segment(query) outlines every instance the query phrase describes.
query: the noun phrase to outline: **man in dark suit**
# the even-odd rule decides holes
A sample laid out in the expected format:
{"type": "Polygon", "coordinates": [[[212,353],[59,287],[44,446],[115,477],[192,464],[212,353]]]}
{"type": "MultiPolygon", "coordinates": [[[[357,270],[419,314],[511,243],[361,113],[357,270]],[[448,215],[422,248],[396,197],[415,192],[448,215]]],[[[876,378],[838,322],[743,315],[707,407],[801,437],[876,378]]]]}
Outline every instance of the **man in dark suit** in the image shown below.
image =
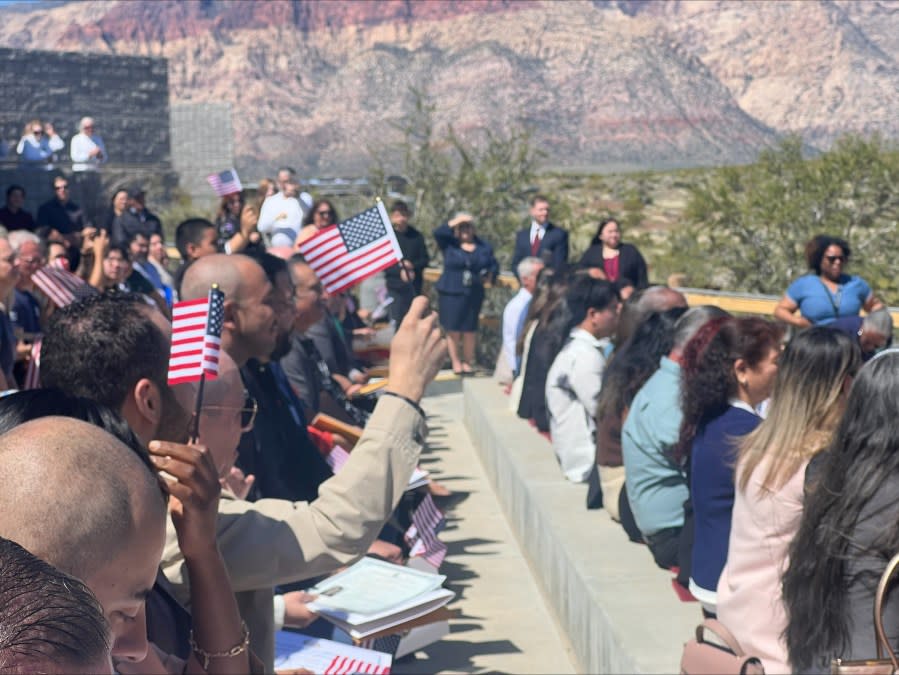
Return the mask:
{"type": "Polygon", "coordinates": [[[568,232],[555,226],[548,220],[550,207],[547,198],[541,195],[537,195],[531,201],[530,211],[531,221],[530,227],[517,231],[512,266],[513,271],[517,269],[518,263],[526,257],[538,257],[548,266],[559,272],[568,261],[568,232]]]}

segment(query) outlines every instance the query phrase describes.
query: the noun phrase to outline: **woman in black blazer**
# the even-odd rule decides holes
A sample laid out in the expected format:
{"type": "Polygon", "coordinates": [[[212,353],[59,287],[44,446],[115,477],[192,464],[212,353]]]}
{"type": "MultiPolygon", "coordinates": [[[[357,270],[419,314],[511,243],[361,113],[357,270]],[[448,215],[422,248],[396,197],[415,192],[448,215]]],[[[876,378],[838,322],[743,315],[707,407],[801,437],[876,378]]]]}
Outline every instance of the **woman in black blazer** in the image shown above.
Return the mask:
{"type": "Polygon", "coordinates": [[[610,218],[600,222],[597,233],[579,263],[579,267],[589,269],[594,275],[620,284],[624,280],[629,281],[637,291],[649,286],[646,262],[637,248],[633,245],[621,242],[621,232],[617,221],[610,218]]]}

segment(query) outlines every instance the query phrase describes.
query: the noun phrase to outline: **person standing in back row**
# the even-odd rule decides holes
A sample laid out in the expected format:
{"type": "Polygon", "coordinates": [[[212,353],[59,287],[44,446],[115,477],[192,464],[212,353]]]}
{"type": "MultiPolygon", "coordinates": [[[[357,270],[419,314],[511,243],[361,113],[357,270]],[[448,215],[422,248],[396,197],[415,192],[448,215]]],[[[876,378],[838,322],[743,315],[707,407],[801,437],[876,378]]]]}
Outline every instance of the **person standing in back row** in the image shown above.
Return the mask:
{"type": "Polygon", "coordinates": [[[556,271],[561,271],[568,261],[569,249],[569,239],[567,231],[553,225],[549,220],[550,207],[548,199],[540,194],[532,198],[529,212],[531,219],[530,226],[519,230],[516,235],[512,265],[512,270],[517,270],[518,263],[526,257],[537,257],[556,271]]]}
{"type": "Polygon", "coordinates": [[[402,201],[397,201],[392,204],[389,216],[404,258],[399,263],[385,271],[386,288],[393,301],[390,306],[390,315],[399,327],[414,297],[422,293],[423,273],[430,260],[426,243],[421,233],[409,224],[411,213],[408,205],[402,201]]]}

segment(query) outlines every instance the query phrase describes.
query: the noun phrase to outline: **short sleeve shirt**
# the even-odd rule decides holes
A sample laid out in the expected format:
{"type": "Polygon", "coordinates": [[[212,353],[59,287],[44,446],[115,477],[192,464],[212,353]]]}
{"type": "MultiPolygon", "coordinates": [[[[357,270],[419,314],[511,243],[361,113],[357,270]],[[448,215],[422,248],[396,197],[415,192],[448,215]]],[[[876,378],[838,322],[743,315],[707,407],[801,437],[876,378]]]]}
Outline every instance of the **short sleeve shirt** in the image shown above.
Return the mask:
{"type": "Polygon", "coordinates": [[[786,295],[798,305],[801,315],[816,325],[826,325],[841,317],[858,315],[872,291],[868,283],[858,276],[841,275],[837,291],[832,293],[816,274],[808,274],[794,281],[786,291],[786,295]]]}

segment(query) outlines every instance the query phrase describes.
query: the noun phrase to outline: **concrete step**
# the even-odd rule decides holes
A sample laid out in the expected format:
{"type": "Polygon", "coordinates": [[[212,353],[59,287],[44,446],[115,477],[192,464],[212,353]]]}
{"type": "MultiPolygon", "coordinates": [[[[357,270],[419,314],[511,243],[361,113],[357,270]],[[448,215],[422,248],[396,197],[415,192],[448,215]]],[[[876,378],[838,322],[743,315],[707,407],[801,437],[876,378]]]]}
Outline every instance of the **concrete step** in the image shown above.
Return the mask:
{"type": "Polygon", "coordinates": [[[422,466],[431,472],[438,481],[455,493],[449,500],[437,500],[447,514],[447,528],[439,535],[448,546],[448,555],[440,571],[448,576],[447,585],[459,595],[450,607],[462,609],[462,617],[450,621],[450,634],[438,642],[394,664],[393,673],[471,673],[494,672],[529,673],[573,673],[572,651],[560,631],[485,475],[462,421],[463,402],[458,382],[447,381],[433,385],[423,403],[427,413],[430,432],[428,446],[422,457],[422,466]]]}

